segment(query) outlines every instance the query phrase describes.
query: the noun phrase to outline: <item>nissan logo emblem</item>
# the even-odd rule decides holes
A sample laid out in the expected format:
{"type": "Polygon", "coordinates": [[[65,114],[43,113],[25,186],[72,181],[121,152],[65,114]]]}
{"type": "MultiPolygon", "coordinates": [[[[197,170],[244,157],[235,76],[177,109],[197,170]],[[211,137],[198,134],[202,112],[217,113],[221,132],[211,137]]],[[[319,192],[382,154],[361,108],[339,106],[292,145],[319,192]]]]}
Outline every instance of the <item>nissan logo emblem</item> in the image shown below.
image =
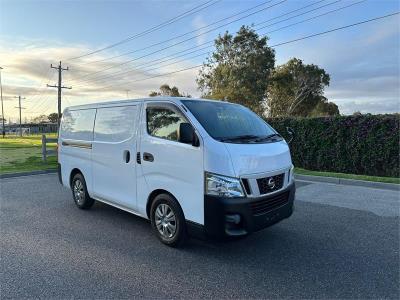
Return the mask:
{"type": "Polygon", "coordinates": [[[275,179],[274,181],[273,177],[271,177],[268,179],[268,183],[267,184],[270,189],[274,189],[275,187],[275,179]]]}

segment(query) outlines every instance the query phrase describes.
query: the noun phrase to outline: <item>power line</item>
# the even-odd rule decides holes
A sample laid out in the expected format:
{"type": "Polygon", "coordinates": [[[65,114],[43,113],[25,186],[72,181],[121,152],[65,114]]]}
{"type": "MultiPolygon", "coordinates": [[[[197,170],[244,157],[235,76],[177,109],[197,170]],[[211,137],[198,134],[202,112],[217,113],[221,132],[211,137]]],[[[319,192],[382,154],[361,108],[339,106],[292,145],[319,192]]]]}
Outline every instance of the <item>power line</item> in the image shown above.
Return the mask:
{"type": "MultiPolygon", "coordinates": [[[[225,18],[219,20],[207,25],[191,31],[157,43],[151,45],[143,48],[127,52],[111,57],[103,59],[82,64],[80,65],[85,65],[93,63],[103,62],[137,52],[148,49],[157,45],[159,45],[194,32],[199,31],[203,29],[211,26],[233,17],[239,15],[263,5],[268,3],[273,0],[267,1],[255,6],[225,18]]],[[[316,2],[315,2],[294,10],[288,12],[254,25],[257,26],[293,13],[304,9],[308,7],[313,6],[327,0],[321,0],[316,2]]],[[[232,23],[232,21],[228,23],[223,25],[201,34],[189,39],[182,41],[183,42],[191,40],[211,31],[215,30],[232,23]]],[[[338,0],[308,11],[302,14],[311,12],[336,3],[343,0],[338,0]]],[[[144,56],[137,58],[140,59],[164,50],[171,47],[167,47],[156,51],[144,56]]],[[[236,22],[251,15],[251,14],[235,20],[233,22],[236,22]]],[[[96,72],[84,75],[82,78],[95,74],[96,72]]],[[[213,40],[210,41],[197,46],[199,46],[210,43],[213,43],[213,40]]],[[[300,14],[287,19],[286,20],[302,15],[300,14]]],[[[259,11],[254,12],[258,13],[259,11]]],[[[115,72],[119,73],[120,71],[115,72]]],[[[262,27],[261,29],[266,27],[262,27]]],[[[175,44],[171,46],[175,46],[175,44]]]]}
{"type": "MultiPolygon", "coordinates": [[[[284,45],[296,42],[307,39],[326,34],[341,30],[352,27],[361,25],[367,23],[386,18],[396,15],[398,15],[400,12],[397,12],[393,13],[378,17],[362,21],[344,26],[339,27],[329,30],[305,36],[284,42],[279,43],[271,46],[273,48],[284,45]]],[[[197,66],[190,67],[175,71],[167,73],[160,74],[137,80],[131,81],[131,83],[142,81],[165,76],[177,73],[182,72],[203,66],[201,65],[195,65],[197,66]]],[[[102,88],[102,89],[106,89],[112,87],[118,86],[123,84],[121,84],[116,85],[110,85],[102,88]]],[[[124,83],[125,86],[127,84],[125,83],[124,83]]]]}
{"type": "Polygon", "coordinates": [[[174,17],[171,19],[150,28],[142,32],[129,37],[110,45],[94,51],[92,51],[83,55],[78,56],[67,59],[67,61],[81,58],[109,49],[130,41],[139,37],[143,36],[147,34],[155,31],[161,28],[176,22],[177,21],[183,18],[191,15],[207,8],[217,3],[222,0],[210,0],[191,9],[179,15],[174,17]],[[209,3],[212,2],[211,4],[209,3]]]}
{"type": "Polygon", "coordinates": [[[363,0],[351,4],[332,10],[326,12],[309,18],[293,23],[290,24],[267,32],[264,34],[269,34],[284,29],[300,24],[311,20],[316,19],[322,16],[328,15],[328,14],[342,10],[355,5],[362,3],[367,1],[368,0],[363,0]]]}
{"type": "MultiPolygon", "coordinates": [[[[172,62],[164,65],[160,65],[157,67],[149,69],[145,68],[137,68],[134,70],[141,70],[147,72],[153,71],[158,69],[161,67],[165,67],[176,64],[180,62],[183,62],[187,60],[187,59],[191,59],[206,55],[207,53],[208,55],[209,51],[205,52],[203,52],[199,54],[183,59],[175,61],[172,62]]],[[[76,86],[77,88],[88,85],[82,84],[84,85],[78,85],[76,86]]],[[[101,83],[102,82],[105,80],[110,79],[108,78],[104,79],[101,79],[101,83]]],[[[132,70],[130,70],[126,72],[126,74],[132,72],[132,70]]],[[[118,76],[119,76],[123,74],[118,74],[118,76]]],[[[210,48],[209,46],[208,48],[210,48]]],[[[149,67],[148,65],[147,67],[149,67]]]]}
{"type": "Polygon", "coordinates": [[[270,47],[276,47],[295,42],[311,38],[317,36],[322,35],[336,31],[356,26],[370,22],[377,20],[378,20],[392,16],[399,14],[400,12],[397,12],[374,18],[359,22],[344,26],[325,31],[314,34],[291,40],[273,45],[270,47]]]}
{"type": "Polygon", "coordinates": [[[32,102],[32,106],[28,108],[26,112],[24,113],[35,113],[31,111],[33,110],[31,109],[38,109],[45,104],[48,100],[48,96],[46,97],[44,96],[45,86],[46,88],[45,81],[51,81],[54,75],[50,74],[51,70],[52,69],[45,69],[44,65],[42,63],[41,67],[43,75],[38,88],[36,88],[36,93],[32,96],[30,96],[30,100],[34,100],[38,98],[40,98],[39,102],[33,101],[32,102]]]}
{"type": "MultiPolygon", "coordinates": [[[[256,11],[243,17],[237,19],[217,27],[201,33],[200,34],[173,44],[169,46],[163,48],[137,58],[132,59],[112,66],[103,69],[98,71],[92,72],[80,77],[79,79],[85,78],[92,75],[100,73],[119,66],[125,65],[131,62],[136,61],[140,59],[162,51],[173,47],[206,34],[210,32],[214,31],[225,26],[233,23],[248,17],[255,14],[271,8],[287,1],[289,0],[282,0],[282,1],[256,11]]],[[[174,39],[178,37],[174,37],[173,39],[174,39]]],[[[273,1],[271,0],[268,2],[273,1]]]]}
{"type": "MultiPolygon", "coordinates": [[[[198,65],[182,69],[175,71],[170,72],[156,75],[154,75],[150,77],[145,78],[132,81],[129,83],[133,83],[142,81],[152,79],[159,77],[163,77],[169,75],[182,72],[193,69],[198,68],[202,66],[202,64],[198,65]]],[[[111,85],[101,88],[102,89],[106,89],[112,87],[123,85],[127,85],[125,83],[123,84],[111,85]]]]}
{"type": "MultiPolygon", "coordinates": [[[[42,64],[42,69],[43,73],[40,80],[39,84],[37,88],[35,88],[35,94],[31,96],[30,97],[31,100],[36,99],[38,96],[43,94],[43,90],[41,91],[40,89],[44,89],[45,85],[44,87],[44,82],[50,80],[51,77],[50,70],[45,70],[43,65],[42,64]],[[42,86],[43,84],[43,87],[40,86],[42,86]]],[[[31,105],[35,105],[35,107],[37,107],[37,103],[35,103],[31,105]]],[[[31,110],[32,107],[28,108],[28,111],[31,110]]]]}
{"type": "MultiPolygon", "coordinates": [[[[337,0],[332,2],[331,2],[318,7],[301,13],[291,17],[275,22],[258,28],[257,30],[259,30],[275,25],[289,20],[295,18],[309,13],[320,9],[337,3],[343,1],[341,0],[337,0]]],[[[265,22],[258,23],[257,26],[269,22],[267,21],[263,21],[265,22]]]]}
{"type": "Polygon", "coordinates": [[[44,102],[41,108],[36,111],[30,113],[35,114],[40,113],[42,114],[48,110],[52,105],[54,105],[55,102],[54,99],[48,97],[47,99],[46,97],[46,102],[44,102]]]}
{"type": "MultiPolygon", "coordinates": [[[[139,67],[144,66],[151,66],[178,58],[209,48],[213,46],[213,40],[209,40],[211,41],[206,42],[194,47],[187,48],[184,50],[177,52],[176,52],[172,55],[166,56],[156,59],[133,65],[132,67],[127,70],[120,70],[108,74],[100,75],[100,77],[88,78],[83,80],[79,80],[80,83],[85,82],[89,82],[111,78],[134,71],[139,67]],[[204,47],[197,49],[195,48],[208,44],[210,45],[205,47],[204,47]],[[176,54],[180,54],[181,55],[176,55],[176,54]],[[105,77],[106,78],[101,78],[101,77],[105,77]],[[188,51],[191,50],[193,51],[188,51]],[[186,52],[188,53],[183,53],[186,52]]],[[[77,85],[80,86],[80,84],[77,85]]]]}
{"type": "MultiPolygon", "coordinates": [[[[135,50],[130,51],[111,57],[99,60],[86,63],[85,64],[104,62],[105,61],[110,60],[138,52],[151,48],[155,46],[163,44],[168,42],[195,32],[200,31],[206,28],[237,16],[247,12],[264,5],[269,3],[273,1],[274,0],[263,1],[262,3],[239,12],[229,16],[221,19],[212,23],[201,27],[191,31],[185,33],[168,39],[161,42],[158,42],[146,47],[135,50]]],[[[321,1],[319,2],[324,1],[326,0],[320,0],[321,1]]],[[[224,26],[227,24],[223,25],[224,26]]]]}
{"type": "MultiPolygon", "coordinates": [[[[136,65],[131,68],[127,70],[119,70],[110,74],[105,74],[98,77],[84,79],[79,81],[82,83],[83,82],[103,81],[109,78],[114,78],[114,77],[129,73],[129,72],[136,71],[140,65],[136,65]]],[[[256,30],[263,29],[274,25],[297,17],[320,9],[322,8],[336,3],[343,0],[337,0],[324,5],[323,5],[307,11],[300,14],[295,15],[280,21],[264,26],[256,30]]],[[[280,15],[261,22],[253,26],[257,26],[269,22],[273,20],[281,18],[281,17],[289,15],[293,13],[304,9],[311,6],[326,1],[322,0],[311,4],[309,4],[300,8],[296,9],[290,11],[280,15]]],[[[201,46],[207,44],[211,44],[215,41],[212,40],[197,46],[201,46]]],[[[193,47],[183,50],[185,51],[193,49],[193,47]]],[[[141,64],[142,65],[148,65],[148,62],[141,64]]],[[[209,46],[204,48],[210,48],[212,45],[209,46]]],[[[82,86],[82,84],[78,84],[78,86],[82,86]]],[[[361,1],[357,3],[364,2],[361,1]]],[[[142,58],[143,57],[138,58],[138,59],[142,58]]]]}
{"type": "MultiPolygon", "coordinates": [[[[281,29],[286,28],[293,25],[304,22],[308,20],[316,18],[317,16],[316,17],[310,18],[306,20],[301,21],[281,28],[281,29]]],[[[43,102],[38,105],[40,106],[47,102],[48,101],[48,97],[46,98],[41,98],[43,99],[39,101],[43,102]]],[[[40,92],[38,88],[37,90],[39,91],[32,97],[37,97],[40,92]]],[[[317,3],[323,2],[324,0],[311,4],[306,6],[308,6],[313,5],[317,3]]],[[[364,2],[362,1],[346,6],[351,6],[361,2],[364,2]]],[[[35,108],[37,109],[38,107],[37,102],[35,108]]],[[[303,7],[297,10],[303,9],[306,7],[303,7]]],[[[294,13],[293,12],[293,11],[290,12],[286,14],[294,13]]],[[[126,72],[125,70],[124,74],[125,74],[131,71],[126,72]]],[[[214,41],[209,41],[209,43],[212,43],[214,41]]],[[[144,65],[148,63],[144,63],[140,65],[144,65]]],[[[188,51],[186,50],[182,51],[179,52],[181,52],[188,51]]],[[[160,59],[156,60],[154,61],[159,61],[160,59]]],[[[275,30],[271,32],[278,31],[276,30],[275,30]]],[[[186,53],[185,55],[189,54],[190,53],[186,53]]],[[[261,23],[263,23],[267,22],[265,21],[261,23]]],[[[254,9],[254,6],[253,8],[250,9],[254,9]]],[[[165,61],[160,61],[162,62],[166,61],[164,60],[165,61]]],[[[105,80],[106,78],[102,79],[105,80]]],[[[283,15],[279,16],[280,17],[283,15]]],[[[194,48],[189,48],[192,49],[194,48]]],[[[264,2],[263,4],[265,4],[264,2]]],[[[335,9],[334,11],[336,11],[335,9]]],[[[259,24],[256,25],[259,25],[260,23],[259,24]]],[[[272,23],[271,25],[273,25],[272,23]]],[[[264,28],[263,26],[262,28],[264,28]]],[[[204,44],[206,44],[205,42],[204,44]]],[[[169,60],[171,60],[170,58],[169,60]]],[[[153,63],[152,65],[154,65],[153,63]]],[[[148,64],[147,66],[149,66],[148,64]]],[[[121,73],[120,75],[122,75],[121,73]]]]}
{"type": "Polygon", "coordinates": [[[53,79],[54,75],[53,76],[50,74],[50,70],[48,70],[47,74],[42,79],[39,84],[39,86],[37,89],[36,87],[36,92],[34,95],[30,96],[30,100],[38,99],[39,98],[38,102],[34,101],[32,102],[32,106],[27,108],[26,114],[27,113],[32,113],[32,109],[38,110],[45,102],[48,97],[44,96],[44,92],[46,88],[45,81],[49,81],[53,79]],[[41,88],[40,86],[44,85],[41,88]]]}
{"type": "MultiPolygon", "coordinates": [[[[39,113],[41,113],[44,107],[48,108],[49,106],[49,102],[54,100],[51,95],[44,95],[44,92],[48,85],[44,85],[44,80],[39,84],[42,85],[43,83],[43,90],[42,90],[39,95],[39,91],[35,96],[32,97],[41,97],[39,101],[38,102],[34,102],[32,107],[27,109],[26,113],[34,114],[39,113]]],[[[51,81],[56,77],[54,72],[52,76],[48,76],[48,80],[46,81],[51,81]]],[[[50,73],[51,69],[50,67],[47,72],[50,73]]]]}

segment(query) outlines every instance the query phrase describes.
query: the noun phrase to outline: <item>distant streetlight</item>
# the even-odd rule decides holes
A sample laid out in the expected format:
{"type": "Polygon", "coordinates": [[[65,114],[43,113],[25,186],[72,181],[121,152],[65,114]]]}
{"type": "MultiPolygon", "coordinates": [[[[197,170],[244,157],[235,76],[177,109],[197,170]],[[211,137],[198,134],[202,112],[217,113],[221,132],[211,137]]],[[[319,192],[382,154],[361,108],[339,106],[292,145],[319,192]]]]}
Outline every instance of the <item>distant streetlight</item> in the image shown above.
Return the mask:
{"type": "Polygon", "coordinates": [[[1,70],[4,68],[0,67],[0,86],[1,100],[2,116],[2,135],[4,139],[5,137],[5,122],[4,111],[3,100],[2,85],[1,74],[1,70]]]}

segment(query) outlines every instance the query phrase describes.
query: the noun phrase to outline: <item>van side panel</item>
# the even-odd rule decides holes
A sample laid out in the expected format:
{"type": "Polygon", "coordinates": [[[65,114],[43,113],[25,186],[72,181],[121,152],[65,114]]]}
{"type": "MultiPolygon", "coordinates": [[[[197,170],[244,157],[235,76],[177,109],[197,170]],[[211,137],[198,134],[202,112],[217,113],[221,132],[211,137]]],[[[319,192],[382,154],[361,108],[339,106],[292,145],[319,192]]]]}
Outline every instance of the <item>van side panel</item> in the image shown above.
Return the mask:
{"type": "Polygon", "coordinates": [[[59,146],[59,162],[61,166],[61,173],[63,185],[70,188],[70,177],[71,173],[74,169],[78,169],[83,175],[85,179],[89,194],[93,192],[92,187],[93,183],[92,181],[91,158],[93,134],[93,128],[96,111],[95,109],[86,109],[82,110],[65,110],[63,114],[60,131],[58,144],[59,146]]]}
{"type": "Polygon", "coordinates": [[[86,149],[68,146],[62,146],[60,149],[60,155],[61,173],[63,185],[70,188],[70,179],[71,173],[74,169],[78,169],[83,175],[85,179],[87,186],[89,194],[92,194],[92,186],[91,165],[90,161],[91,159],[91,149],[86,149]]]}
{"type": "Polygon", "coordinates": [[[98,108],[96,116],[92,153],[93,188],[94,192],[93,196],[95,199],[104,200],[122,206],[131,210],[136,210],[136,170],[137,166],[136,159],[137,125],[138,121],[139,105],[131,104],[133,105],[105,107],[98,108]]]}

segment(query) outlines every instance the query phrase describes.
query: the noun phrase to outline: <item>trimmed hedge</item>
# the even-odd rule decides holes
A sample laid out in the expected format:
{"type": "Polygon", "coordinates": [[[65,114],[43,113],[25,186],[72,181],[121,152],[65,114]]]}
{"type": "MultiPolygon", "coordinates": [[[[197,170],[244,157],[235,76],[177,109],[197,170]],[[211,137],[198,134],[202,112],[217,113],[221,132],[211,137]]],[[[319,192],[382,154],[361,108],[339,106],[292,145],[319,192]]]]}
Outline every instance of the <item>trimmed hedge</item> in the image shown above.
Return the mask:
{"type": "Polygon", "coordinates": [[[293,141],[290,145],[292,157],[295,166],[311,170],[378,176],[399,177],[399,131],[400,115],[396,114],[386,115],[371,115],[306,118],[272,118],[266,119],[281,135],[288,139],[286,127],[291,127],[295,133],[293,141]]]}

